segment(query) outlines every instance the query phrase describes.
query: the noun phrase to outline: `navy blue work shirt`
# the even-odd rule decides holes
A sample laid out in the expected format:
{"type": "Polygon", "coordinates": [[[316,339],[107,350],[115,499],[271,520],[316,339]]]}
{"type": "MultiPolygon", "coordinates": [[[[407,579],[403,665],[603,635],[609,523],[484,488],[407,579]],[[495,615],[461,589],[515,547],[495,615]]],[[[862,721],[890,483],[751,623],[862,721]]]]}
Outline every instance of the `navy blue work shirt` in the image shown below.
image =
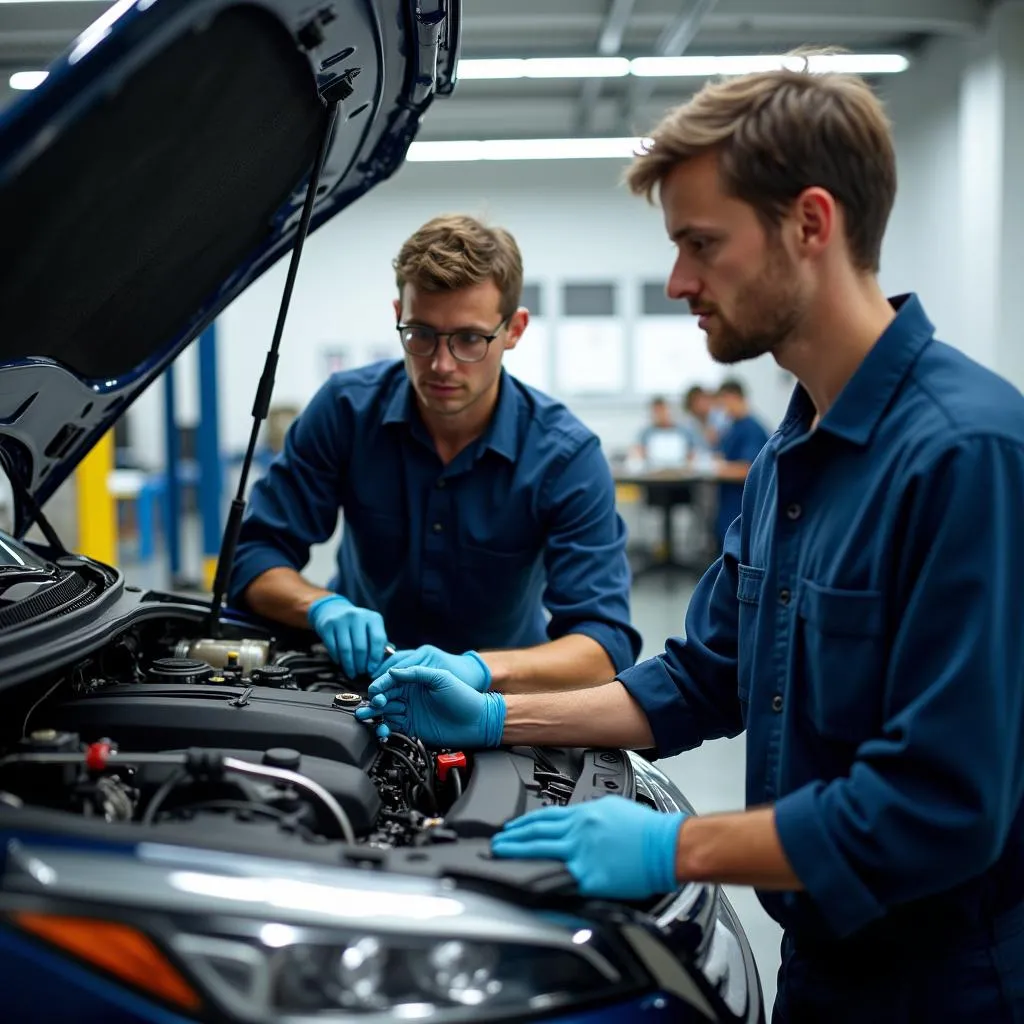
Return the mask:
{"type": "Polygon", "coordinates": [[[649,718],[659,753],[664,756],[747,730],[747,806],[773,804],[782,847],[806,892],[758,894],[767,911],[792,934],[823,942],[904,933],[922,941],[926,933],[1020,901],[1024,887],[1024,398],[1009,384],[938,340],[916,296],[892,300],[899,313],[814,430],[814,406],[798,386],[785,419],[755,462],[746,482],[740,519],[729,528],[723,556],[701,580],[686,612],[685,638],[669,639],[664,653],[619,675],[649,718]]]}
{"type": "Polygon", "coordinates": [[[635,662],[641,639],[630,623],[630,574],[625,553],[625,526],[616,511],[613,481],[597,438],[561,404],[502,372],[497,406],[486,433],[444,466],[420,417],[403,363],[390,361],[332,375],[288,431],[283,451],[252,489],[230,588],[231,601],[240,604],[244,588],[271,567],[305,568],[311,545],[330,539],[343,509],[344,528],[337,556],[337,573],[328,585],[358,605],[381,612],[391,642],[404,649],[428,643],[450,651],[520,648],[575,633],[588,635],[604,648],[617,671],[635,662]]]}
{"type": "MultiPolygon", "coordinates": [[[[768,440],[768,433],[760,422],[753,416],[746,416],[731,423],[722,436],[719,445],[719,453],[724,460],[731,462],[753,462],[768,440]]],[[[743,482],[724,482],[718,486],[718,506],[716,516],[716,539],[722,544],[729,526],[740,515],[743,486],[743,482]]]]}

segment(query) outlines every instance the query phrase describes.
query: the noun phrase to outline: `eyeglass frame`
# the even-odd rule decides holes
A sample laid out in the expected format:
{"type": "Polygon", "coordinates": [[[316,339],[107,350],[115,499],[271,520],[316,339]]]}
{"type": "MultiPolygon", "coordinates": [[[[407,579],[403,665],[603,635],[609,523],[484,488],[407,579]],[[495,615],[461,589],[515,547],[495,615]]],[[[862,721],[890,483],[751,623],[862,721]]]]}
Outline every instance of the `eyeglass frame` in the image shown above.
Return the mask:
{"type": "Polygon", "coordinates": [[[483,361],[487,356],[491,344],[500,334],[514,314],[514,313],[503,318],[490,334],[468,328],[461,328],[457,330],[448,332],[438,331],[427,325],[402,323],[401,321],[396,323],[396,330],[399,334],[401,344],[404,351],[415,358],[433,358],[437,351],[441,338],[445,338],[448,351],[457,362],[470,365],[483,361]],[[475,335],[486,341],[487,345],[482,356],[478,359],[470,360],[461,359],[455,352],[451,341],[454,336],[469,334],[475,335]],[[402,332],[411,328],[431,333],[434,337],[434,343],[432,349],[427,353],[421,353],[411,352],[407,347],[402,332]]]}

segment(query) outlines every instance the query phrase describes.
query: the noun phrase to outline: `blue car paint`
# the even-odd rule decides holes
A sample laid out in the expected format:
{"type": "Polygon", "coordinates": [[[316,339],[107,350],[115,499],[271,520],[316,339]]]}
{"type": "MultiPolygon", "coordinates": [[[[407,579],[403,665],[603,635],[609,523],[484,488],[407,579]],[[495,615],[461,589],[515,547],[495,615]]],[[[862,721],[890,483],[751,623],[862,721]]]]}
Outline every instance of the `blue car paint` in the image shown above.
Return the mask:
{"type": "Polygon", "coordinates": [[[0,989],[2,993],[4,1020],[19,1024],[42,1024],[55,1021],[73,1021],[80,1024],[186,1024],[195,1019],[180,1016],[77,963],[61,953],[51,951],[35,940],[16,933],[5,926],[0,928],[0,989]]]}

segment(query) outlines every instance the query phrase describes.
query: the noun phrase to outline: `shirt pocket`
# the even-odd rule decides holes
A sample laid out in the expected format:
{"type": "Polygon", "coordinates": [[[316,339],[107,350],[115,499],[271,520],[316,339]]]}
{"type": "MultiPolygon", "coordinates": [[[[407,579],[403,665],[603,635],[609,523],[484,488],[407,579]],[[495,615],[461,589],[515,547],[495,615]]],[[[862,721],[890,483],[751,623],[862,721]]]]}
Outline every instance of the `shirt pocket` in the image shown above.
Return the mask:
{"type": "Polygon", "coordinates": [[[759,614],[765,569],[746,565],[741,563],[738,567],[737,594],[738,608],[738,632],[737,636],[738,664],[738,697],[743,702],[748,704],[755,666],[753,656],[755,648],[757,619],[759,614]]]}
{"type": "Polygon", "coordinates": [[[803,578],[797,608],[799,624],[798,653],[803,662],[796,669],[804,684],[803,708],[817,732],[823,737],[858,744],[876,733],[880,727],[884,666],[884,622],[882,593],[874,590],[845,590],[826,586],[803,578]]]}

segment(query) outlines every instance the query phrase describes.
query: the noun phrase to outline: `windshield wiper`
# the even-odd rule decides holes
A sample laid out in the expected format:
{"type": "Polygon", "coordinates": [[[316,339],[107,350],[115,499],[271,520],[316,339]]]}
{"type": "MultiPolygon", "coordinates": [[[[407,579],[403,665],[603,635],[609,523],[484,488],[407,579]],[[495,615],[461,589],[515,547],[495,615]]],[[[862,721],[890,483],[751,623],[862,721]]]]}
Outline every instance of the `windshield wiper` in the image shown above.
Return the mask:
{"type": "Polygon", "coordinates": [[[232,570],[246,504],[245,495],[247,482],[262,422],[267,418],[273,388],[281,340],[304,242],[307,234],[328,148],[336,125],[340,103],[353,92],[350,76],[341,76],[325,88],[320,96],[327,102],[327,115],[310,174],[294,247],[292,251],[275,330],[255,397],[252,413],[253,423],[235,497],[232,502],[221,545],[214,580],[207,634],[215,639],[221,636],[220,616],[232,570]]]}

